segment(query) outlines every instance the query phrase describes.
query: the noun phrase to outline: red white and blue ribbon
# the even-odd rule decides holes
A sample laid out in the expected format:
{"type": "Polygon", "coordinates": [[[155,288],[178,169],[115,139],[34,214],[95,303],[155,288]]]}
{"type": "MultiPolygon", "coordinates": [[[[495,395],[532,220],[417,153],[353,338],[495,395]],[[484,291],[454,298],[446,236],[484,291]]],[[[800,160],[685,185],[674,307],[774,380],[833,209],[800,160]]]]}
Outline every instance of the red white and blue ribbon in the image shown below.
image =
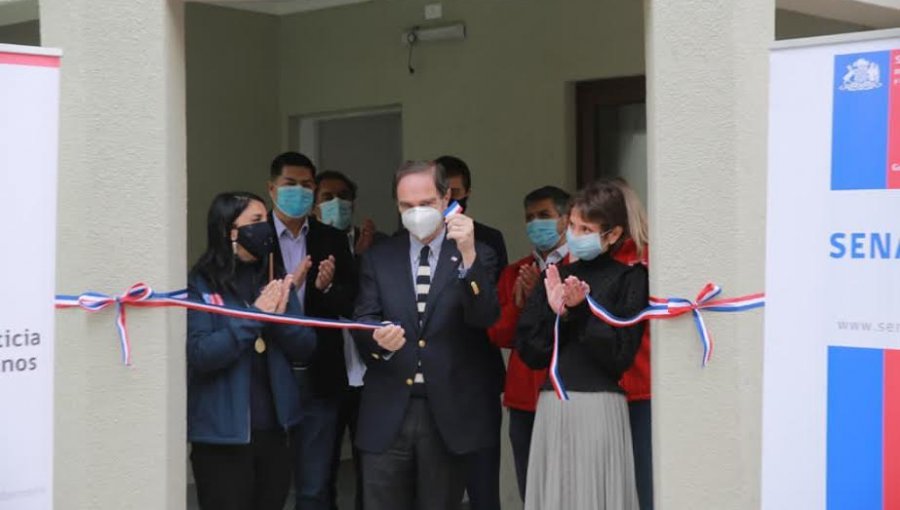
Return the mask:
{"type": "MultiPolygon", "coordinates": [[[[132,362],[131,344],[127,326],[127,315],[126,311],[128,307],[178,307],[233,317],[272,323],[319,328],[356,330],[375,330],[382,326],[355,322],[315,318],[300,316],[272,314],[253,309],[226,306],[219,294],[204,294],[202,302],[187,299],[187,290],[164,293],[156,293],[145,283],[137,283],[121,295],[115,296],[94,292],[87,292],[80,295],[56,295],[55,300],[55,307],[59,309],[80,308],[90,312],[97,312],[114,305],[116,312],[116,324],[119,336],[123,363],[130,366],[132,362]]],[[[442,214],[447,218],[463,212],[462,206],[454,200],[442,214]]]]}
{"type": "Polygon", "coordinates": [[[558,365],[559,345],[559,329],[560,315],[557,313],[554,326],[554,334],[551,359],[548,371],[548,375],[551,381],[551,384],[559,400],[568,401],[569,398],[559,373],[558,365]]]}
{"type": "MultiPolygon", "coordinates": [[[[653,320],[672,319],[690,313],[693,317],[702,344],[703,354],[701,365],[705,367],[711,359],[714,344],[712,336],[705,323],[701,311],[724,313],[741,312],[763,307],[765,303],[765,293],[760,293],[725,299],[715,299],[722,291],[721,287],[709,282],[699,293],[695,300],[675,297],[666,299],[651,297],[649,306],[635,316],[628,318],[621,318],[615,315],[598,303],[588,294],[586,301],[594,316],[611,326],[619,328],[632,326],[644,321],[653,320]]],[[[559,328],[559,317],[557,317],[554,329],[553,349],[549,371],[549,378],[558,397],[562,400],[569,400],[558,370],[559,328]]]]}
{"type": "Polygon", "coordinates": [[[456,214],[460,214],[464,212],[463,207],[456,201],[452,201],[446,209],[444,210],[443,215],[446,219],[456,214]]]}
{"type": "Polygon", "coordinates": [[[147,284],[137,283],[120,296],[112,296],[95,292],[89,292],[79,295],[57,295],[55,299],[55,307],[59,309],[80,308],[90,312],[97,312],[114,305],[116,312],[116,324],[120,341],[123,363],[131,366],[131,345],[126,322],[126,311],[128,307],[177,307],[234,317],[271,323],[330,329],[366,330],[377,330],[381,325],[289,315],[271,314],[254,309],[234,307],[216,303],[222,303],[221,298],[217,300],[213,297],[203,297],[207,302],[201,302],[187,299],[187,290],[165,293],[155,293],[147,284]]]}
{"type": "Polygon", "coordinates": [[[701,311],[721,313],[728,313],[741,312],[763,307],[765,303],[765,294],[761,293],[726,299],[715,299],[722,291],[721,287],[712,283],[707,283],[693,301],[682,298],[671,298],[667,299],[651,298],[652,307],[665,307],[668,312],[668,316],[663,318],[674,318],[688,313],[692,314],[703,348],[703,356],[701,365],[705,367],[710,361],[713,351],[713,338],[706,325],[701,311]]]}

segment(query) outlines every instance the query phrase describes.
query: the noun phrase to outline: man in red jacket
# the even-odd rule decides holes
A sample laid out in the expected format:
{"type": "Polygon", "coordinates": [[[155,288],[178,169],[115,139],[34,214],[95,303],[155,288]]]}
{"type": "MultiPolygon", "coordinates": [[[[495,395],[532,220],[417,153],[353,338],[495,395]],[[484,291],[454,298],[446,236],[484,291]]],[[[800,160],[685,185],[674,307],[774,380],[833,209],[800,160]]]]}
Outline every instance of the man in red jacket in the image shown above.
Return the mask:
{"type": "Polygon", "coordinates": [[[514,349],[516,325],[525,302],[535,287],[541,283],[540,275],[549,264],[567,264],[569,259],[565,236],[568,223],[568,215],[570,195],[561,189],[551,186],[546,186],[530,192],[524,200],[526,231],[534,250],[532,254],[507,266],[502,272],[497,285],[498,297],[501,308],[501,317],[488,331],[491,341],[499,347],[511,349],[506,376],[503,404],[509,411],[509,432],[514,458],[519,491],[524,500],[529,451],[539,389],[544,382],[547,374],[546,370],[533,370],[527,367],[514,349]]]}

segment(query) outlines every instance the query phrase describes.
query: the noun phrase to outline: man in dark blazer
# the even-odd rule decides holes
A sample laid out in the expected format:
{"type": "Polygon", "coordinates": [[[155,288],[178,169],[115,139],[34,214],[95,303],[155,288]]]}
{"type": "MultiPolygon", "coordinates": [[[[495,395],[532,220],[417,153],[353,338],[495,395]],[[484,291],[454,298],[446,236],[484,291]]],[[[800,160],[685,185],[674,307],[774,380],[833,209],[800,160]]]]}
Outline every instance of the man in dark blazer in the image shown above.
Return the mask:
{"type": "MultiPolygon", "coordinates": [[[[471,510],[500,510],[500,445],[499,440],[496,444],[469,455],[468,463],[467,488],[471,510]]],[[[445,168],[450,188],[451,198],[459,203],[466,211],[472,188],[472,179],[469,167],[462,159],[449,155],[438,157],[436,162],[445,168]]],[[[498,230],[476,221],[474,225],[475,239],[489,246],[497,255],[498,259],[495,280],[499,282],[500,274],[509,262],[503,234],[498,230]]],[[[498,375],[505,377],[505,365],[499,350],[494,363],[498,375]]],[[[502,412],[500,396],[503,390],[502,385],[496,389],[496,405],[493,411],[499,418],[502,412]]],[[[498,417],[495,435],[500,436],[500,421],[498,417]]]]}
{"type": "MultiPolygon", "coordinates": [[[[355,264],[344,233],[320,222],[310,215],[314,201],[316,168],[308,158],[300,153],[289,152],[280,155],[272,162],[268,187],[274,206],[269,219],[275,229],[278,241],[275,246],[274,255],[276,266],[296,275],[294,287],[303,306],[303,313],[308,316],[323,318],[351,317],[357,286],[355,264]]],[[[317,346],[309,365],[294,365],[294,375],[300,390],[303,419],[293,430],[294,472],[297,510],[317,509],[330,510],[332,506],[332,463],[337,435],[340,401],[348,386],[341,330],[317,329],[317,346]]]]}
{"type": "MultiPolygon", "coordinates": [[[[451,193],[451,198],[459,203],[468,212],[469,199],[472,191],[472,181],[471,172],[467,164],[460,158],[449,155],[445,155],[434,160],[439,164],[444,167],[451,193]]],[[[502,232],[475,220],[474,226],[475,230],[475,239],[489,246],[495,253],[499,264],[496,276],[497,281],[500,273],[508,264],[508,256],[504,238],[502,232]]]]}
{"type": "Polygon", "coordinates": [[[356,320],[376,324],[387,323],[375,331],[353,333],[359,349],[368,366],[361,402],[356,446],[362,451],[364,497],[366,510],[457,510],[465,488],[466,455],[497,443],[498,416],[493,413],[499,383],[494,365],[497,349],[492,346],[485,331],[500,315],[494,279],[496,259],[490,248],[474,240],[473,220],[460,213],[445,220],[441,214],[451,200],[442,167],[432,162],[410,162],[395,173],[394,190],[406,232],[376,244],[363,257],[360,269],[360,285],[355,314],[356,320]]]}

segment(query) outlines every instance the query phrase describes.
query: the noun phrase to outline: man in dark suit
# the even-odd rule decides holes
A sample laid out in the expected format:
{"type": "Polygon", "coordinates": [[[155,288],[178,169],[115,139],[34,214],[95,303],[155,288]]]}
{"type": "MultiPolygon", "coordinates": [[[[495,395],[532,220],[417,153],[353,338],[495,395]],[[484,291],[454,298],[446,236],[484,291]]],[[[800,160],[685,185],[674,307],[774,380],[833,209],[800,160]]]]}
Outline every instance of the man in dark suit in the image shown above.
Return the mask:
{"type": "MultiPolygon", "coordinates": [[[[295,273],[294,289],[298,294],[305,315],[324,318],[347,317],[351,315],[357,286],[355,265],[344,233],[320,222],[310,215],[314,201],[316,168],[310,159],[296,151],[278,155],[271,164],[268,190],[274,206],[269,218],[277,234],[278,242],[275,246],[275,263],[285,270],[295,273]]],[[[332,463],[337,434],[340,400],[348,385],[344,363],[343,338],[340,330],[317,329],[317,348],[309,364],[293,366],[300,393],[303,418],[292,432],[292,446],[294,450],[294,475],[297,510],[317,509],[330,510],[332,503],[332,463]]]]}
{"type": "Polygon", "coordinates": [[[473,220],[460,213],[445,220],[441,214],[451,199],[442,167],[432,162],[410,162],[401,167],[394,176],[394,191],[406,232],[374,245],[363,257],[360,269],[360,288],[355,311],[356,320],[375,324],[389,322],[375,331],[353,333],[359,349],[368,366],[361,404],[356,444],[362,452],[364,497],[366,510],[457,510],[465,488],[466,455],[497,443],[498,416],[493,413],[498,383],[494,362],[498,350],[492,346],[485,331],[500,315],[494,279],[496,259],[489,247],[475,241],[473,220]]]}
{"type": "MultiPolygon", "coordinates": [[[[471,510],[500,510],[500,444],[498,439],[497,443],[470,455],[468,461],[467,490],[471,510]]],[[[452,199],[458,201],[466,211],[472,188],[472,181],[470,169],[464,161],[455,156],[445,155],[435,161],[446,169],[452,199]]],[[[498,256],[498,264],[494,280],[499,281],[500,274],[509,262],[503,236],[501,231],[475,221],[474,232],[476,240],[490,246],[498,256]]],[[[496,405],[493,411],[498,416],[496,434],[500,436],[500,421],[499,417],[502,413],[500,395],[503,389],[502,385],[496,389],[496,405]]],[[[505,366],[499,350],[494,363],[496,372],[503,378],[505,373],[505,366]]]]}

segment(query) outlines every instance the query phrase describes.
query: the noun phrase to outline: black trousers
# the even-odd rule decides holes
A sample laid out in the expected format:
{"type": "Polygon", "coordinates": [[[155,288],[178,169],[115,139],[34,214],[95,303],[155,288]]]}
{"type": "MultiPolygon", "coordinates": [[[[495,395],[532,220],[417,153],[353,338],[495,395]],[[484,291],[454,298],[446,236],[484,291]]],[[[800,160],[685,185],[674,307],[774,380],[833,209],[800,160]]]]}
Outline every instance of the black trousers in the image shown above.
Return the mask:
{"type": "Polygon", "coordinates": [[[356,435],[362,387],[348,387],[342,396],[338,413],[337,434],[333,459],[332,472],[332,499],[331,506],[333,510],[337,510],[337,477],[340,460],[344,431],[349,430],[352,447],[352,456],[356,480],[354,505],[356,510],[362,510],[363,506],[362,465],[359,451],[355,446],[354,440],[356,435]]]}
{"type": "Polygon", "coordinates": [[[629,401],[630,425],[631,425],[636,482],[641,510],[653,510],[653,482],[652,459],[651,428],[651,400],[629,401]]]}
{"type": "Polygon", "coordinates": [[[253,431],[249,445],[228,445],[201,443],[192,443],[191,459],[200,507],[204,510],[282,510],[290,487],[291,475],[291,457],[286,434],[281,431],[253,431]]]}
{"type": "Polygon", "coordinates": [[[501,454],[500,443],[502,406],[498,395],[495,411],[495,416],[498,426],[495,432],[496,445],[479,450],[467,456],[467,474],[466,489],[468,496],[470,510],[500,510],[500,468],[501,454]]]}
{"type": "Polygon", "coordinates": [[[535,412],[525,411],[509,408],[509,436],[513,452],[514,462],[519,491],[522,499],[524,502],[526,490],[527,471],[530,451],[530,446],[535,417],[535,412]]]}
{"type": "Polygon", "coordinates": [[[466,465],[466,456],[452,454],[447,450],[429,410],[426,398],[410,398],[401,429],[396,440],[386,451],[378,453],[362,452],[364,504],[367,510],[458,510],[461,503],[465,485],[466,465]]]}

